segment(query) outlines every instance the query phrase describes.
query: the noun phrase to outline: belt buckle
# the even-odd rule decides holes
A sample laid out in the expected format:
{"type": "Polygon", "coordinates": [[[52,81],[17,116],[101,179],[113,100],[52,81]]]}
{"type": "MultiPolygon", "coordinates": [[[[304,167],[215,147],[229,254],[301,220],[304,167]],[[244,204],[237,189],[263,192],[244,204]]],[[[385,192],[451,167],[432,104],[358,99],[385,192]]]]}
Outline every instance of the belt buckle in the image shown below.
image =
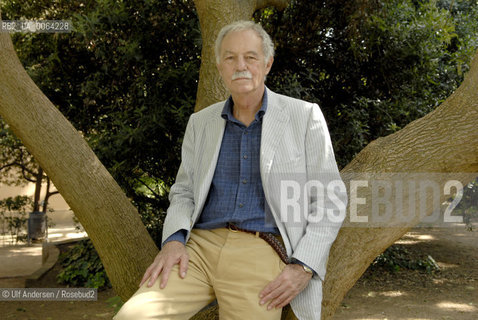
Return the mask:
{"type": "Polygon", "coordinates": [[[238,231],[237,226],[233,225],[235,224],[228,223],[228,229],[232,232],[236,233],[240,231],[239,230],[238,231]]]}

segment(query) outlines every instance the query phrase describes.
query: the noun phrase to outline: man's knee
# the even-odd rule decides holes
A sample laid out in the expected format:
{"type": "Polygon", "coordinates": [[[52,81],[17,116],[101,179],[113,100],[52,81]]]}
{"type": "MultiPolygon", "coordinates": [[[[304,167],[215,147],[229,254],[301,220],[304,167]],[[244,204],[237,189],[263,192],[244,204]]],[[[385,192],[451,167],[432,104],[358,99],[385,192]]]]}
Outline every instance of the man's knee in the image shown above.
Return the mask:
{"type": "Polygon", "coordinates": [[[155,315],[156,306],[153,305],[152,301],[154,301],[151,296],[152,292],[150,290],[149,292],[145,290],[144,286],[137,291],[129,300],[125,302],[118,312],[113,318],[115,320],[132,320],[151,319],[151,317],[155,315]]]}
{"type": "Polygon", "coordinates": [[[138,310],[131,308],[128,302],[130,301],[127,301],[113,318],[113,320],[127,320],[138,319],[142,319],[142,317],[138,314],[141,310],[141,308],[138,310]]]}

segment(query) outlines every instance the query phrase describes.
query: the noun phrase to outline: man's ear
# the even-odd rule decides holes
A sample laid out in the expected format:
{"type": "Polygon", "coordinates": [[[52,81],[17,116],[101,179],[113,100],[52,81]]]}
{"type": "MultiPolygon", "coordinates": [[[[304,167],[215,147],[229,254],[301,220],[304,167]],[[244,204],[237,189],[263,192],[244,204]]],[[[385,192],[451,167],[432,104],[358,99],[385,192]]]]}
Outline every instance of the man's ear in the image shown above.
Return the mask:
{"type": "Polygon", "coordinates": [[[274,59],[274,57],[271,57],[267,63],[266,66],[266,75],[270,72],[274,59]]]}

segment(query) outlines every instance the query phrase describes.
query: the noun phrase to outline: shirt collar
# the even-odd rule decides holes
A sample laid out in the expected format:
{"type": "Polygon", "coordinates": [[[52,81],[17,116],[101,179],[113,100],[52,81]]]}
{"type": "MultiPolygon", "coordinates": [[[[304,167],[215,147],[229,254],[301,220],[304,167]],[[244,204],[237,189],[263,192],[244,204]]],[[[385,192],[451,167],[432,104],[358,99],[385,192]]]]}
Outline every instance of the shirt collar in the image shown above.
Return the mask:
{"type": "MultiPolygon", "coordinates": [[[[234,104],[233,99],[232,101],[232,96],[229,96],[229,97],[226,101],[223,109],[221,115],[225,120],[227,120],[231,121],[235,120],[237,121],[233,115],[232,109],[234,104]]],[[[255,116],[255,120],[260,121],[267,110],[267,101],[268,103],[267,94],[267,88],[265,88],[261,107],[257,112],[255,116]]]]}

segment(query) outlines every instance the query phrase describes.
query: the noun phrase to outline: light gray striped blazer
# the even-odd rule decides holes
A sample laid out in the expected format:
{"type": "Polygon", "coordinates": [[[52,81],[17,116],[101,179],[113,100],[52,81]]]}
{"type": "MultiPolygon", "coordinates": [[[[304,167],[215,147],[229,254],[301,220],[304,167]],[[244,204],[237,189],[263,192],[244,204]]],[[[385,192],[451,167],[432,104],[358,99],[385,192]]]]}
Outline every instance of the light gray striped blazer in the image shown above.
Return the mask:
{"type": "MultiPolygon", "coordinates": [[[[306,289],[291,302],[292,309],[299,319],[320,319],[322,292],[322,282],[325,276],[329,251],[345,216],[346,192],[338,171],[326,123],[319,107],[315,104],[277,94],[266,88],[268,97],[267,111],[263,118],[260,154],[260,167],[265,196],[273,216],[282,236],[289,256],[298,259],[314,269],[318,273],[312,279],[306,289]],[[291,204],[284,207],[283,199],[289,196],[284,191],[283,180],[296,181],[300,187],[295,190],[301,193],[297,202],[300,206],[300,214],[294,211],[298,207],[291,204]],[[309,188],[308,206],[301,205],[304,198],[302,192],[305,182],[319,180],[323,185],[328,184],[322,191],[329,192],[329,196],[321,197],[314,196],[320,188],[309,188]],[[335,215],[330,214],[334,208],[335,215]]],[[[204,206],[214,173],[225,127],[225,120],[220,116],[225,102],[219,102],[191,115],[187,126],[182,147],[182,160],[175,183],[170,190],[170,204],[164,224],[163,239],[167,238],[180,229],[188,230],[187,239],[204,206]]]]}

